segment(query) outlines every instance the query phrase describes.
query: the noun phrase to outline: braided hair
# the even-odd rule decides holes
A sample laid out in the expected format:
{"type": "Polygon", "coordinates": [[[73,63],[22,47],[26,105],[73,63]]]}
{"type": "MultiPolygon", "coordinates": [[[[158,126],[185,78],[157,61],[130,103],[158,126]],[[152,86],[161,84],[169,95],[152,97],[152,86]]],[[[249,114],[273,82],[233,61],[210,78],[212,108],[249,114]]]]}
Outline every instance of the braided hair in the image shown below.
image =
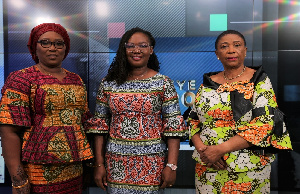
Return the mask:
{"type": "MultiPolygon", "coordinates": [[[[140,32],[144,34],[149,38],[150,44],[154,49],[156,41],[155,40],[151,33],[147,31],[137,27],[129,30],[123,35],[119,44],[119,45],[116,56],[114,58],[109,68],[107,76],[104,78],[108,81],[115,81],[118,85],[122,84],[126,81],[131,70],[131,67],[127,59],[126,50],[125,45],[132,36],[134,34],[140,32]]],[[[158,59],[156,54],[153,52],[150,56],[148,62],[147,67],[154,70],[158,72],[160,68],[158,59]]]]}

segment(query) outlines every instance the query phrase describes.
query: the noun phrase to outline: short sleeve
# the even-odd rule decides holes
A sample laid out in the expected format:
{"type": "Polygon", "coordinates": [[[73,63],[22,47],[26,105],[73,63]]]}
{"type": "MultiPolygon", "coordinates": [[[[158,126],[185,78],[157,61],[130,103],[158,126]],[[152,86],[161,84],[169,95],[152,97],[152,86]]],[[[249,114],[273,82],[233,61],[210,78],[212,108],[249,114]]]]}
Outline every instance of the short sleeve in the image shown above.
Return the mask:
{"type": "Polygon", "coordinates": [[[27,127],[31,126],[30,103],[30,97],[31,85],[30,80],[26,77],[26,73],[21,70],[17,71],[11,73],[6,80],[4,85],[1,91],[2,95],[0,106],[0,124],[7,124],[27,127]]]}
{"type": "Polygon", "coordinates": [[[100,83],[96,98],[96,103],[95,112],[94,116],[90,119],[88,121],[88,125],[87,123],[88,128],[87,133],[108,133],[110,123],[111,115],[109,106],[108,102],[108,98],[107,94],[104,89],[104,81],[103,79],[101,83],[100,83]]]}
{"type": "Polygon", "coordinates": [[[178,96],[176,90],[172,81],[170,78],[166,77],[164,80],[163,91],[162,113],[163,125],[163,132],[164,136],[177,136],[181,137],[186,135],[186,128],[183,117],[181,114],[179,105],[178,96]]]}

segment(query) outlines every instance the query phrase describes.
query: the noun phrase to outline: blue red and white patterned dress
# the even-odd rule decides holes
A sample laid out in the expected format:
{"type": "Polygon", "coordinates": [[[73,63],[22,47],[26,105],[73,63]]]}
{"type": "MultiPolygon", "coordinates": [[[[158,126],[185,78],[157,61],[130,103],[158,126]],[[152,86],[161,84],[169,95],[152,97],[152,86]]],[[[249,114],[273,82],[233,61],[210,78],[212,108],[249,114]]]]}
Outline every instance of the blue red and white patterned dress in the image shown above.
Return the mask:
{"type": "Polygon", "coordinates": [[[40,72],[36,65],[28,68],[13,72],[8,77],[2,89],[2,97],[0,105],[0,124],[6,124],[22,126],[24,130],[21,159],[24,165],[24,169],[28,175],[31,186],[31,193],[81,193],[82,187],[82,166],[81,161],[92,158],[92,151],[86,137],[85,130],[83,125],[87,119],[91,117],[88,109],[86,91],[85,87],[81,79],[77,74],[66,71],[66,77],[61,81],[50,75],[46,75],[40,72]]]}
{"type": "Polygon", "coordinates": [[[108,181],[108,193],[159,193],[159,187],[161,183],[161,175],[166,162],[165,160],[167,147],[165,141],[165,137],[171,136],[176,137],[184,136],[186,132],[184,121],[179,108],[178,97],[172,81],[167,77],[159,73],[149,79],[126,81],[124,84],[118,85],[114,82],[109,82],[104,80],[101,82],[97,96],[95,116],[92,122],[93,125],[88,132],[95,133],[109,133],[109,137],[107,143],[105,156],[108,181]]]}

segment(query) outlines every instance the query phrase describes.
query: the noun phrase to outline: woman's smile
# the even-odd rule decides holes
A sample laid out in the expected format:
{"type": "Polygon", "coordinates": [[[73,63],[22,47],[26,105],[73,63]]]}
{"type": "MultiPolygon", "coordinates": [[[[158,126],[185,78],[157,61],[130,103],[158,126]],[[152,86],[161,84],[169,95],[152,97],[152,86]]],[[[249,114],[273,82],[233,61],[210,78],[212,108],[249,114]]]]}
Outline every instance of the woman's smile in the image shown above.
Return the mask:
{"type": "Polygon", "coordinates": [[[138,61],[142,59],[142,56],[132,56],[132,59],[136,61],[138,61]]]}

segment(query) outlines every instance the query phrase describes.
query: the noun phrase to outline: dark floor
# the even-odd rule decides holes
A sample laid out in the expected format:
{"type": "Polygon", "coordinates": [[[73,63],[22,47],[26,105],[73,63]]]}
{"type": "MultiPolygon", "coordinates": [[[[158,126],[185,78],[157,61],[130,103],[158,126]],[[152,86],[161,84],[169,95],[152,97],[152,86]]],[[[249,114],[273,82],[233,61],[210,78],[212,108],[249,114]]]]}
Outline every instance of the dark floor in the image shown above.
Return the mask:
{"type": "MultiPolygon", "coordinates": [[[[195,190],[193,189],[181,189],[173,188],[169,188],[165,190],[165,194],[194,194],[195,192],[195,190]]],[[[92,187],[82,193],[85,194],[106,194],[106,192],[105,192],[99,188],[92,187]]],[[[1,187],[0,185],[0,194],[11,194],[11,187],[1,187]]],[[[299,194],[299,192],[283,191],[271,191],[271,194],[299,194]]]]}

